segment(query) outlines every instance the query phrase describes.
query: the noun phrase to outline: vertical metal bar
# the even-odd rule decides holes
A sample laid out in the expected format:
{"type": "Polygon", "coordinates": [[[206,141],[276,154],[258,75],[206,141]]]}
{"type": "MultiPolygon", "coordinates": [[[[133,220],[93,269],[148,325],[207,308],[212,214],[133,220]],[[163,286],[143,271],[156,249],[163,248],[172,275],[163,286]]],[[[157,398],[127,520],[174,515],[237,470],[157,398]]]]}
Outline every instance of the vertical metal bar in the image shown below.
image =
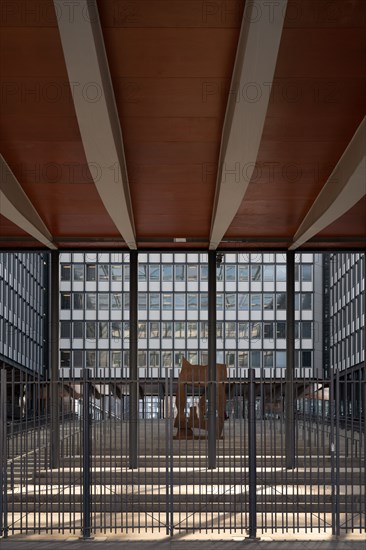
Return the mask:
{"type": "Polygon", "coordinates": [[[208,469],[216,469],[216,375],[217,377],[216,368],[216,251],[209,251],[208,256],[208,420],[207,424],[208,430],[208,469]]]}
{"type": "Polygon", "coordinates": [[[287,328],[286,337],[286,417],[285,434],[286,456],[286,469],[293,469],[295,466],[295,435],[294,402],[294,369],[295,347],[295,306],[294,302],[295,292],[295,272],[294,252],[288,251],[286,256],[287,260],[286,292],[287,294],[286,319],[287,328]]]}
{"type": "Polygon", "coordinates": [[[137,251],[131,251],[130,254],[130,385],[129,412],[129,469],[136,469],[138,466],[138,369],[137,365],[138,343],[138,255],[137,251]]]}
{"type": "Polygon", "coordinates": [[[7,537],[8,532],[7,519],[7,439],[7,372],[4,367],[1,371],[0,407],[0,536],[7,537]]]}
{"type": "Polygon", "coordinates": [[[339,504],[340,496],[340,390],[339,369],[336,372],[336,388],[335,392],[336,396],[336,416],[335,423],[336,421],[335,436],[335,501],[335,535],[338,537],[340,534],[340,508],[339,504]]]}
{"type": "Polygon", "coordinates": [[[90,401],[90,376],[88,368],[84,368],[83,371],[83,481],[83,504],[82,513],[83,517],[82,528],[82,539],[91,539],[91,525],[90,488],[91,478],[90,474],[91,428],[91,422],[89,409],[90,401]]]}
{"type": "Polygon", "coordinates": [[[50,290],[51,298],[50,302],[49,321],[50,355],[51,373],[50,371],[51,389],[50,396],[51,430],[50,464],[52,469],[59,467],[60,459],[60,432],[59,409],[59,390],[58,386],[59,374],[59,316],[59,251],[51,251],[50,290]]]}
{"type": "Polygon", "coordinates": [[[255,405],[256,401],[255,396],[255,370],[252,368],[249,369],[249,393],[248,416],[248,437],[249,443],[248,447],[249,455],[249,538],[254,539],[256,538],[257,525],[256,516],[256,456],[256,412],[255,405]]]}

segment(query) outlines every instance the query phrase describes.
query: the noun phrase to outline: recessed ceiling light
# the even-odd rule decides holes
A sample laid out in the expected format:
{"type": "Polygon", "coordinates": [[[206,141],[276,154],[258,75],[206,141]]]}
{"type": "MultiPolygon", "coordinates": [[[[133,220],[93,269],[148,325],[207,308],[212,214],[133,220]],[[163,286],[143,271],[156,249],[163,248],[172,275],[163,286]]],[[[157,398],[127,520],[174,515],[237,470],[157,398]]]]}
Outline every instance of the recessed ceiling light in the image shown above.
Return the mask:
{"type": "Polygon", "coordinates": [[[174,242],[179,243],[183,243],[187,242],[187,239],[185,238],[174,238],[174,242]]]}

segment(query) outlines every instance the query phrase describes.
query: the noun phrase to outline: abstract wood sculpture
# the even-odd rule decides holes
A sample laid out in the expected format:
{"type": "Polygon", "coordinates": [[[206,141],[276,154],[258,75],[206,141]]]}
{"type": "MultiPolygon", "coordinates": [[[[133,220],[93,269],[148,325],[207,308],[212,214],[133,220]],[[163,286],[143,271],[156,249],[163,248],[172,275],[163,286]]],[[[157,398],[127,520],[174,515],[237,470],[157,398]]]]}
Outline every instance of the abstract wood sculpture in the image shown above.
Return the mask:
{"type": "MultiPolygon", "coordinates": [[[[181,372],[178,379],[176,395],[176,400],[177,414],[174,425],[177,429],[176,439],[194,439],[193,428],[198,428],[207,431],[207,425],[206,404],[208,380],[208,366],[200,365],[192,365],[183,357],[181,372]],[[191,407],[188,419],[185,414],[187,389],[192,388],[193,394],[198,387],[199,401],[199,417],[197,414],[197,410],[195,406],[191,407]]],[[[226,394],[227,372],[226,364],[216,364],[216,401],[217,413],[216,434],[218,438],[222,437],[225,418],[226,394]]]]}

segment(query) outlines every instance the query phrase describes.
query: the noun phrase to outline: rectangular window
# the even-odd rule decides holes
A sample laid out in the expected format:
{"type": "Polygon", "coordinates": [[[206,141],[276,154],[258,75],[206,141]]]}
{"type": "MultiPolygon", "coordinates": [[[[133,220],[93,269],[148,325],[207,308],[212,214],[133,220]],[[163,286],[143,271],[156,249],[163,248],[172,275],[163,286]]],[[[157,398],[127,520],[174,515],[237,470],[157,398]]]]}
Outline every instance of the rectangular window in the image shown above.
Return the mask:
{"type": "Polygon", "coordinates": [[[284,293],[277,293],[276,298],[276,306],[277,310],[285,310],[286,308],[286,294],[284,293]]]}
{"type": "Polygon", "coordinates": [[[185,308],[185,294],[176,294],[174,295],[175,309],[178,310],[184,310],[185,308]]]}
{"type": "Polygon", "coordinates": [[[274,280],[274,266],[272,265],[267,265],[263,266],[263,281],[268,282],[273,282],[274,280]]]}
{"type": "Polygon", "coordinates": [[[239,293],[238,294],[238,309],[242,311],[243,310],[249,310],[249,294],[239,293]]]}
{"type": "Polygon", "coordinates": [[[108,337],[108,322],[106,321],[100,321],[98,324],[99,328],[98,333],[98,337],[101,339],[107,339],[108,337]]]}
{"type": "Polygon", "coordinates": [[[145,264],[139,264],[138,269],[138,280],[141,281],[146,281],[147,279],[147,265],[145,264]]]}
{"type": "Polygon", "coordinates": [[[159,338],[160,328],[160,323],[158,322],[151,322],[149,323],[150,327],[150,338],[159,338]]]}
{"type": "Polygon", "coordinates": [[[138,309],[141,310],[146,311],[147,309],[147,295],[146,293],[138,292],[138,309]]]}
{"type": "Polygon", "coordinates": [[[275,366],[279,368],[285,368],[286,366],[286,352],[282,351],[277,351],[276,354],[276,364],[275,366]]]}
{"type": "Polygon", "coordinates": [[[94,340],[96,337],[96,323],[93,321],[88,321],[86,324],[86,339],[89,340],[94,340]]]}
{"type": "Polygon", "coordinates": [[[102,293],[98,295],[98,306],[99,310],[108,310],[109,308],[109,294],[105,293],[102,293]]]}
{"type": "Polygon", "coordinates": [[[251,325],[251,341],[259,341],[261,338],[261,323],[259,322],[252,322],[251,325]]]}
{"type": "Polygon", "coordinates": [[[163,367],[166,368],[171,368],[172,366],[172,352],[168,351],[164,351],[162,354],[163,363],[163,367]]]}
{"type": "Polygon", "coordinates": [[[238,269],[238,276],[239,282],[245,282],[249,281],[249,266],[239,266],[238,269]]]}
{"type": "Polygon", "coordinates": [[[238,366],[241,368],[248,368],[249,364],[249,353],[246,351],[242,351],[238,353],[238,366]]]}
{"type": "Polygon", "coordinates": [[[73,324],[73,338],[76,339],[82,339],[84,335],[84,322],[82,321],[74,321],[73,324]]]}
{"type": "Polygon", "coordinates": [[[189,293],[187,296],[187,306],[189,310],[197,310],[198,306],[198,294],[194,293],[189,293]]]}
{"type": "Polygon", "coordinates": [[[208,337],[208,322],[206,321],[201,321],[200,324],[200,338],[203,339],[207,339],[208,337]]]}
{"type": "Polygon", "coordinates": [[[236,294],[232,293],[233,294],[225,294],[225,309],[228,310],[235,310],[236,308],[236,294]]]}
{"type": "Polygon", "coordinates": [[[112,309],[117,310],[122,310],[122,295],[121,293],[115,294],[113,293],[111,296],[111,305],[112,309]]]}
{"type": "Polygon", "coordinates": [[[225,268],[225,280],[228,282],[232,282],[236,281],[236,266],[234,265],[226,265],[225,268]]]}
{"type": "Polygon", "coordinates": [[[83,366],[83,351],[81,350],[74,350],[73,353],[73,366],[77,368],[82,368],[83,366]]]}
{"type": "Polygon", "coordinates": [[[196,265],[188,265],[187,268],[187,280],[192,282],[197,281],[197,277],[198,269],[196,265]]]}
{"type": "Polygon", "coordinates": [[[261,265],[251,265],[251,281],[261,281],[262,277],[261,269],[261,265]]]}
{"type": "Polygon", "coordinates": [[[302,310],[311,310],[312,308],[312,297],[311,293],[302,293],[301,296],[301,306],[302,310]]]}
{"type": "Polygon", "coordinates": [[[121,355],[121,351],[112,351],[112,367],[115,368],[119,368],[122,366],[121,355]]]}
{"type": "Polygon", "coordinates": [[[71,265],[61,264],[61,281],[70,281],[71,279],[71,265]]]}
{"type": "Polygon", "coordinates": [[[104,350],[103,351],[99,351],[99,367],[101,368],[105,368],[109,367],[109,364],[108,351],[104,350]]]}
{"type": "Polygon", "coordinates": [[[61,363],[61,367],[65,367],[66,368],[71,366],[71,352],[68,350],[61,350],[60,355],[61,363]]]}
{"type": "Polygon", "coordinates": [[[286,280],[286,265],[283,265],[279,264],[281,265],[276,265],[276,278],[277,282],[285,282],[286,280]]]}
{"type": "Polygon", "coordinates": [[[262,305],[261,302],[261,295],[259,294],[252,294],[251,297],[251,310],[261,310],[262,305]]]}
{"type": "Polygon", "coordinates": [[[90,368],[94,368],[96,363],[96,352],[94,351],[87,350],[86,353],[86,367],[90,368]]]}
{"type": "Polygon", "coordinates": [[[96,281],[96,265],[91,265],[87,264],[86,267],[86,279],[88,282],[92,282],[96,281]]]}
{"type": "Polygon", "coordinates": [[[162,280],[168,282],[172,281],[173,279],[173,266],[171,265],[163,265],[162,268],[162,280]]]}
{"type": "Polygon", "coordinates": [[[218,339],[222,339],[224,334],[223,326],[223,322],[220,322],[220,321],[216,323],[216,336],[218,339]]]}
{"type": "Polygon", "coordinates": [[[238,334],[239,338],[246,339],[250,338],[249,337],[249,323],[247,322],[239,322],[238,327],[238,334]]]}
{"type": "Polygon", "coordinates": [[[302,367],[304,368],[308,368],[312,366],[311,355],[311,351],[302,351],[302,367]]]}
{"type": "Polygon", "coordinates": [[[250,354],[251,367],[254,368],[258,368],[261,366],[260,362],[260,358],[261,352],[259,351],[251,351],[250,354]]]}
{"type": "Polygon", "coordinates": [[[98,267],[98,278],[99,282],[108,282],[109,280],[109,265],[107,264],[99,264],[98,267]]]}
{"type": "Polygon", "coordinates": [[[263,309],[268,310],[273,310],[273,294],[264,294],[263,297],[263,309]]]}
{"type": "Polygon", "coordinates": [[[159,367],[160,365],[160,353],[157,351],[150,351],[149,354],[149,361],[150,367],[159,367]]]}
{"type": "Polygon", "coordinates": [[[312,280],[312,265],[306,264],[302,264],[301,269],[302,277],[302,281],[311,282],[312,280]]]}
{"type": "Polygon", "coordinates": [[[231,368],[235,367],[235,352],[227,352],[226,355],[226,363],[227,367],[231,367],[231,368]]]}
{"type": "Polygon", "coordinates": [[[219,293],[217,293],[216,298],[216,306],[217,310],[223,310],[223,294],[219,293]]]}
{"type": "Polygon", "coordinates": [[[123,269],[124,275],[124,282],[129,282],[130,280],[130,267],[129,265],[125,265],[123,269]]]}
{"type": "Polygon", "coordinates": [[[201,293],[200,296],[200,309],[203,310],[208,310],[208,293],[201,293]]]}
{"type": "Polygon", "coordinates": [[[117,340],[122,339],[122,323],[118,321],[113,321],[111,324],[111,333],[112,339],[117,340]]]}
{"type": "Polygon", "coordinates": [[[197,338],[198,334],[197,326],[197,322],[188,322],[187,326],[188,334],[188,338],[197,338]]]}
{"type": "Polygon", "coordinates": [[[206,265],[201,265],[200,268],[200,280],[203,281],[208,281],[208,266],[206,265]]]}
{"type": "Polygon", "coordinates": [[[122,281],[122,265],[112,265],[111,268],[111,273],[112,281],[122,281]]]}
{"type": "Polygon", "coordinates": [[[86,296],[86,309],[89,310],[96,310],[96,294],[87,293],[86,296]]]}
{"type": "Polygon", "coordinates": [[[276,324],[276,337],[279,339],[285,339],[286,337],[286,322],[278,321],[276,324]]]}
{"type": "Polygon", "coordinates": [[[61,309],[64,310],[70,310],[71,302],[71,295],[66,293],[61,293],[61,309]]]}
{"type": "Polygon", "coordinates": [[[236,323],[234,322],[226,322],[225,325],[225,334],[226,338],[235,339],[236,337],[236,323]]]}
{"type": "Polygon", "coordinates": [[[160,308],[160,294],[156,293],[151,293],[149,296],[149,306],[150,310],[159,310],[160,308]]]}
{"type": "Polygon", "coordinates": [[[172,322],[162,322],[162,338],[172,338],[172,322]]]}
{"type": "Polygon", "coordinates": [[[270,368],[273,367],[273,351],[264,351],[263,353],[263,357],[264,367],[270,368]]]}
{"type": "Polygon", "coordinates": [[[60,326],[60,337],[63,338],[67,338],[67,339],[71,337],[71,325],[69,321],[61,321],[60,326]]]}
{"type": "Polygon", "coordinates": [[[173,306],[173,296],[170,292],[169,294],[165,293],[162,296],[162,306],[164,310],[172,310],[173,306]]]}
{"type": "Polygon", "coordinates": [[[185,265],[175,265],[175,281],[178,282],[184,282],[185,280],[185,265]]]}
{"type": "Polygon", "coordinates": [[[147,364],[147,352],[145,351],[138,351],[138,357],[137,359],[139,368],[146,368],[147,364]]]}
{"type": "Polygon", "coordinates": [[[81,293],[73,293],[73,307],[75,310],[79,310],[83,309],[84,305],[84,295],[81,293]]]}
{"type": "Polygon", "coordinates": [[[146,322],[139,322],[138,325],[138,338],[145,339],[147,338],[147,326],[146,322]]]}
{"type": "Polygon", "coordinates": [[[175,322],[174,327],[175,334],[175,338],[185,338],[185,322],[175,322]]]}
{"type": "Polygon", "coordinates": [[[312,325],[311,321],[303,321],[301,324],[301,329],[302,335],[301,333],[302,338],[307,339],[311,339],[312,337],[312,325]]]}
{"type": "Polygon", "coordinates": [[[149,266],[149,280],[152,282],[159,282],[160,280],[160,266],[155,264],[149,266]]]}
{"type": "Polygon", "coordinates": [[[273,340],[273,323],[271,322],[264,322],[263,325],[263,336],[266,340],[267,339],[273,340]]]}
{"type": "Polygon", "coordinates": [[[76,281],[84,281],[84,265],[82,264],[74,264],[73,267],[73,280],[76,281]]]}

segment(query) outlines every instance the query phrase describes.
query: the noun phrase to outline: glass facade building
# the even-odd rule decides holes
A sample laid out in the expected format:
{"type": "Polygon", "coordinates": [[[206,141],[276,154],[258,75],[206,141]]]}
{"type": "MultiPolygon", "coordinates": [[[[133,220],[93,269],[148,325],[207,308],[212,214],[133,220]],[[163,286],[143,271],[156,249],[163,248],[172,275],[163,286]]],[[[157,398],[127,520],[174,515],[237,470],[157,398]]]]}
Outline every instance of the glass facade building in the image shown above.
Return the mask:
{"type": "MultiPolygon", "coordinates": [[[[93,370],[94,375],[123,377],[128,376],[129,362],[129,254],[109,253],[62,253],[60,259],[60,367],[64,376],[78,376],[85,365],[93,370]]],[[[257,376],[282,376],[286,365],[286,255],[281,253],[224,253],[217,267],[217,363],[226,363],[231,376],[246,376],[248,367],[257,368],[257,376]]],[[[140,377],[165,378],[165,369],[174,367],[174,375],[178,374],[183,356],[194,364],[208,364],[208,258],[206,253],[138,253],[138,364],[140,377]]],[[[298,377],[311,376],[316,368],[321,369],[321,323],[316,321],[315,315],[322,316],[321,300],[317,293],[322,294],[322,256],[304,253],[296,255],[295,274],[295,366],[298,377]]]]}
{"type": "Polygon", "coordinates": [[[43,375],[47,366],[47,339],[45,334],[47,315],[47,297],[48,281],[47,254],[39,253],[14,253],[0,252],[0,360],[6,366],[17,368],[32,373],[43,375]]]}
{"type": "Polygon", "coordinates": [[[365,367],[365,254],[357,253],[335,253],[329,255],[330,313],[330,361],[332,368],[340,371],[351,370],[359,370],[365,367]]]}

